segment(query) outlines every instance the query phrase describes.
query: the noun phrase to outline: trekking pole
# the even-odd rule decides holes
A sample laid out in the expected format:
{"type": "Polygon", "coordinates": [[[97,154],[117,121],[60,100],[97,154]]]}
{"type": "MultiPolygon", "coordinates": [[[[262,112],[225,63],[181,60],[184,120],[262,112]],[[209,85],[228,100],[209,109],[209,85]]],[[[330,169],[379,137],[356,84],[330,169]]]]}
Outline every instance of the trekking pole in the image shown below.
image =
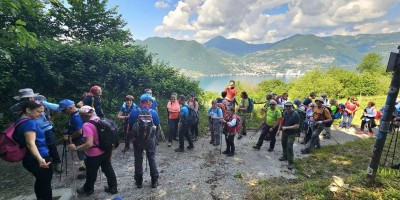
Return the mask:
{"type": "Polygon", "coordinates": [[[332,136],[332,134],[330,136],[337,144],[341,144],[335,139],[336,138],[332,136]]]}
{"type": "Polygon", "coordinates": [[[391,145],[392,145],[393,137],[394,134],[392,134],[391,140],[390,140],[388,149],[383,163],[383,168],[386,164],[387,158],[390,151],[391,145]]]}
{"type": "MultiPolygon", "coordinates": [[[[74,188],[72,192],[73,192],[73,195],[75,199],[77,198],[76,193],[75,191],[77,187],[76,186],[76,181],[75,170],[75,166],[73,153],[71,150],[71,156],[72,166],[73,178],[74,188]]],[[[72,145],[72,139],[70,136],[70,142],[72,145]]]]}
{"type": "Polygon", "coordinates": [[[250,139],[254,139],[253,138],[258,132],[259,131],[261,130],[264,125],[265,124],[261,124],[261,126],[256,130],[257,131],[253,133],[250,137],[250,139]]]}
{"type": "MultiPolygon", "coordinates": [[[[63,170],[64,159],[65,155],[66,147],[66,142],[64,141],[62,153],[61,162],[61,172],[63,170]]],[[[60,176],[59,177],[61,182],[62,174],[63,173],[60,173],[60,176]]]]}

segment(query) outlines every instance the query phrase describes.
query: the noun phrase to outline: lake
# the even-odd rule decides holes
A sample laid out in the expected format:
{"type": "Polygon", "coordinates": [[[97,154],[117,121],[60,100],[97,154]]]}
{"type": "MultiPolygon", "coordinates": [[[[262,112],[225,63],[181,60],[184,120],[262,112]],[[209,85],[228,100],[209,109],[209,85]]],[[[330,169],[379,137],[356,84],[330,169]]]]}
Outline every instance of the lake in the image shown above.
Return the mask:
{"type": "Polygon", "coordinates": [[[288,82],[292,80],[299,78],[295,76],[285,76],[265,75],[260,76],[244,75],[238,75],[236,76],[226,76],[212,77],[210,76],[198,78],[193,79],[200,81],[199,86],[203,89],[207,91],[212,91],[217,93],[221,92],[231,79],[232,80],[239,81],[246,84],[254,86],[261,82],[265,80],[270,80],[274,78],[278,78],[282,80],[287,83],[288,82]]]}

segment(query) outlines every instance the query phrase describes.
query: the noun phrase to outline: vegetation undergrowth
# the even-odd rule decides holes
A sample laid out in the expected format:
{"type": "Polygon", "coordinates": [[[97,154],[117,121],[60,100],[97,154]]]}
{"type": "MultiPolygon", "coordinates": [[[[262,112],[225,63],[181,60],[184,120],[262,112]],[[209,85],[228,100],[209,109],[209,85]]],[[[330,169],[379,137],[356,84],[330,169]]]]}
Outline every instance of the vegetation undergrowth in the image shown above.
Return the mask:
{"type": "Polygon", "coordinates": [[[392,136],[396,136],[396,134],[389,134],[386,145],[381,158],[381,163],[375,183],[369,185],[366,181],[366,171],[370,158],[371,150],[375,140],[371,138],[358,140],[341,145],[329,146],[325,146],[318,150],[313,152],[309,157],[295,160],[295,169],[296,179],[291,179],[277,178],[264,180],[260,180],[258,185],[251,193],[251,199],[334,199],[400,199],[400,171],[388,168],[391,162],[397,164],[400,160],[400,155],[395,155],[393,160],[393,143],[385,167],[382,167],[384,161],[389,147],[389,142],[392,136]],[[345,186],[339,188],[338,192],[333,192],[329,191],[329,186],[333,181],[332,176],[336,176],[341,177],[344,181],[345,186]]]}

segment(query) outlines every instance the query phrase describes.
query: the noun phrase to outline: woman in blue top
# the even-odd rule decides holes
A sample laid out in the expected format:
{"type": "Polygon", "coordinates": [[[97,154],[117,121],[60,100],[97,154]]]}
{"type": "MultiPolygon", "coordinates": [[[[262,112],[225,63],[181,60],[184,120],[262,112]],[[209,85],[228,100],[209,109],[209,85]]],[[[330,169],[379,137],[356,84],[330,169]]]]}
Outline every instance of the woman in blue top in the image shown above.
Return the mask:
{"type": "Polygon", "coordinates": [[[44,111],[44,107],[40,101],[36,100],[32,101],[23,102],[21,106],[22,110],[21,117],[15,122],[25,119],[29,119],[17,127],[14,133],[14,137],[21,145],[27,149],[26,154],[22,162],[24,168],[34,175],[36,179],[34,187],[35,192],[37,199],[44,200],[52,200],[52,191],[51,184],[53,172],[52,167],[50,160],[49,151],[46,143],[44,131],[40,129],[35,120],[36,120],[41,116],[44,111]]]}

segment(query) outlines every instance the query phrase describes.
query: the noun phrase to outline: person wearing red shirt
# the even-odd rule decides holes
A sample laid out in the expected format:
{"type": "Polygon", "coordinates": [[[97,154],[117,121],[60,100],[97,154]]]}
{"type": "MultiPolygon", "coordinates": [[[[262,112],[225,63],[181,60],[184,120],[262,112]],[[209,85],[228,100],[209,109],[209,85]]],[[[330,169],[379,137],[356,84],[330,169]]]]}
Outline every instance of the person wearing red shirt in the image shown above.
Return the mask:
{"type": "Polygon", "coordinates": [[[224,90],[227,94],[225,98],[227,100],[228,106],[235,107],[235,98],[237,94],[237,89],[235,87],[235,82],[234,80],[230,80],[229,84],[228,85],[224,90]]]}

